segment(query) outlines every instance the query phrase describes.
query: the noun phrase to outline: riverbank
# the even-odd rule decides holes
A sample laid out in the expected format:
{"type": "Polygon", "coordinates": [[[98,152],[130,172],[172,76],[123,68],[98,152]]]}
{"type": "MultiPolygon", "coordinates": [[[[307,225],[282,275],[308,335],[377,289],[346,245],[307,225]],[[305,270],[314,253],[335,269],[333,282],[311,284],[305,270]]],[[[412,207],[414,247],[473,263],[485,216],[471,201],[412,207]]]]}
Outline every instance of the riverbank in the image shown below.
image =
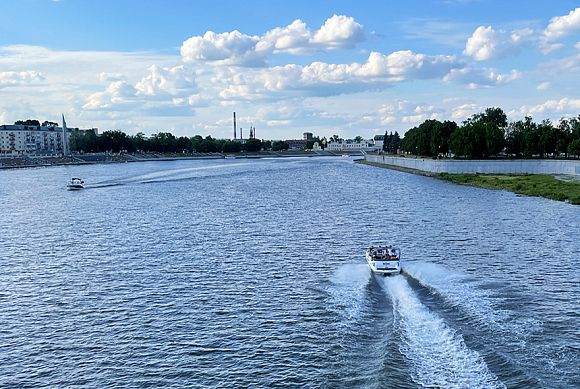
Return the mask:
{"type": "Polygon", "coordinates": [[[576,179],[567,180],[548,174],[466,174],[432,173],[393,165],[389,165],[365,161],[357,161],[360,163],[368,165],[422,175],[444,180],[458,184],[475,186],[489,189],[510,191],[517,194],[529,196],[541,197],[559,201],[563,201],[580,206],[580,182],[576,179]]]}
{"type": "Polygon", "coordinates": [[[184,160],[211,159],[227,159],[231,158],[235,159],[258,158],[289,157],[306,157],[329,156],[337,156],[336,154],[325,152],[295,151],[285,151],[279,152],[264,151],[253,153],[237,153],[233,154],[211,153],[189,153],[185,154],[169,153],[104,153],[84,154],[62,157],[64,156],[38,156],[4,157],[0,158],[0,169],[6,169],[40,167],[70,165],[99,164],[136,162],[161,161],[184,160]]]}

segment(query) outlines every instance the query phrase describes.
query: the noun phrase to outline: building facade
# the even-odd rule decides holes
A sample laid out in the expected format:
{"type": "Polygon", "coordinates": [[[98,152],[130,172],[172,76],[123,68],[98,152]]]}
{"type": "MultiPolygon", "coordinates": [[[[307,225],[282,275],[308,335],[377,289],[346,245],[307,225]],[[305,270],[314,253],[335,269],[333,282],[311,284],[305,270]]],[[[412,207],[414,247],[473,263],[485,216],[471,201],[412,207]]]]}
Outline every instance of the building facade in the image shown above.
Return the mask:
{"type": "MultiPolygon", "coordinates": [[[[72,129],[67,129],[65,137],[62,127],[52,126],[42,126],[16,124],[12,125],[0,125],[0,156],[39,155],[56,155],[63,154],[70,149],[70,140],[72,129]],[[65,138],[66,145],[63,141],[64,137],[65,138]]],[[[97,129],[89,129],[93,132],[97,129]]]]}
{"type": "Polygon", "coordinates": [[[327,144],[326,150],[331,152],[354,151],[376,151],[381,149],[383,144],[377,145],[374,140],[362,140],[361,142],[357,142],[353,140],[341,140],[343,141],[334,142],[332,141],[327,144]]]}

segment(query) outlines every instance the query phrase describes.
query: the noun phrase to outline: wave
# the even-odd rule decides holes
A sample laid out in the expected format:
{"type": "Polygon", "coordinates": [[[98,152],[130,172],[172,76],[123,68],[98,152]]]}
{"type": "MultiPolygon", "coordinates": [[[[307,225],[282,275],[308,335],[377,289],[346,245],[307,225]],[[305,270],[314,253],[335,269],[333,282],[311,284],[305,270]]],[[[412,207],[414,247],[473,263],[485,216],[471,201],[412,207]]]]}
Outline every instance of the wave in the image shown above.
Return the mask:
{"type": "Polygon", "coordinates": [[[366,291],[367,285],[370,280],[371,274],[366,264],[345,264],[338,268],[331,278],[331,286],[328,293],[332,296],[333,302],[332,306],[336,309],[343,322],[343,324],[347,326],[361,317],[364,311],[366,299],[366,291]]]}
{"type": "Polygon", "coordinates": [[[519,343],[533,333],[541,330],[541,323],[535,319],[518,316],[513,312],[499,307],[504,302],[502,298],[493,296],[489,290],[481,289],[472,284],[466,275],[451,270],[441,265],[427,262],[412,262],[404,264],[404,272],[435,294],[441,297],[448,303],[464,312],[476,320],[478,324],[506,334],[511,334],[514,342],[519,343]]]}
{"type": "Polygon", "coordinates": [[[393,303],[395,323],[395,329],[400,332],[401,338],[400,351],[409,362],[411,378],[420,386],[431,387],[458,388],[474,387],[479,388],[506,388],[491,371],[480,354],[466,346],[462,336],[446,324],[443,319],[423,305],[413,291],[404,277],[398,276],[382,280],[383,286],[388,293],[393,303]]]}

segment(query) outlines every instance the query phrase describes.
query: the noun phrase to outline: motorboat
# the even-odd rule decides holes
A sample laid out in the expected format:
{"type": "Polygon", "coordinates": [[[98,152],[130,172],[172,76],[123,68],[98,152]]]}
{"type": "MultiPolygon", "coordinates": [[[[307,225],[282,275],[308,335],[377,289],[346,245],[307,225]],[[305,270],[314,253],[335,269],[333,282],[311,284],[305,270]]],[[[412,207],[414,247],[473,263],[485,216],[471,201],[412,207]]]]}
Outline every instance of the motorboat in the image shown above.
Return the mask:
{"type": "Polygon", "coordinates": [[[386,245],[384,246],[380,245],[378,246],[369,246],[366,251],[365,256],[369,266],[374,273],[385,275],[398,274],[402,271],[400,259],[401,259],[400,249],[394,247],[390,245],[386,245]]]}
{"type": "Polygon", "coordinates": [[[67,189],[70,190],[77,190],[84,189],[84,182],[81,178],[73,177],[67,184],[67,189]]]}

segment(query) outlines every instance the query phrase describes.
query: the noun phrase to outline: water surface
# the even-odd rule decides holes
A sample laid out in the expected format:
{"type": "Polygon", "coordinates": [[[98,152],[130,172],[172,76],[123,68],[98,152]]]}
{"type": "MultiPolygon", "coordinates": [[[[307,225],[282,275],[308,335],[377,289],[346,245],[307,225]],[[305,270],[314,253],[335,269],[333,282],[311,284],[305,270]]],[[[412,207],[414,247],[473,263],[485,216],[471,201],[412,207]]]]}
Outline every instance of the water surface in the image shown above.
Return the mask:
{"type": "Polygon", "coordinates": [[[154,162],[44,168],[0,171],[0,387],[137,387],[160,386],[193,387],[319,387],[564,388],[580,386],[580,325],[578,263],[580,256],[580,208],[564,203],[451,184],[429,178],[355,164],[344,158],[279,159],[154,162]],[[384,278],[371,275],[363,259],[366,246],[385,242],[392,242],[402,248],[406,275],[384,278]],[[71,176],[84,177],[87,189],[70,193],[63,188],[71,176]]]}

